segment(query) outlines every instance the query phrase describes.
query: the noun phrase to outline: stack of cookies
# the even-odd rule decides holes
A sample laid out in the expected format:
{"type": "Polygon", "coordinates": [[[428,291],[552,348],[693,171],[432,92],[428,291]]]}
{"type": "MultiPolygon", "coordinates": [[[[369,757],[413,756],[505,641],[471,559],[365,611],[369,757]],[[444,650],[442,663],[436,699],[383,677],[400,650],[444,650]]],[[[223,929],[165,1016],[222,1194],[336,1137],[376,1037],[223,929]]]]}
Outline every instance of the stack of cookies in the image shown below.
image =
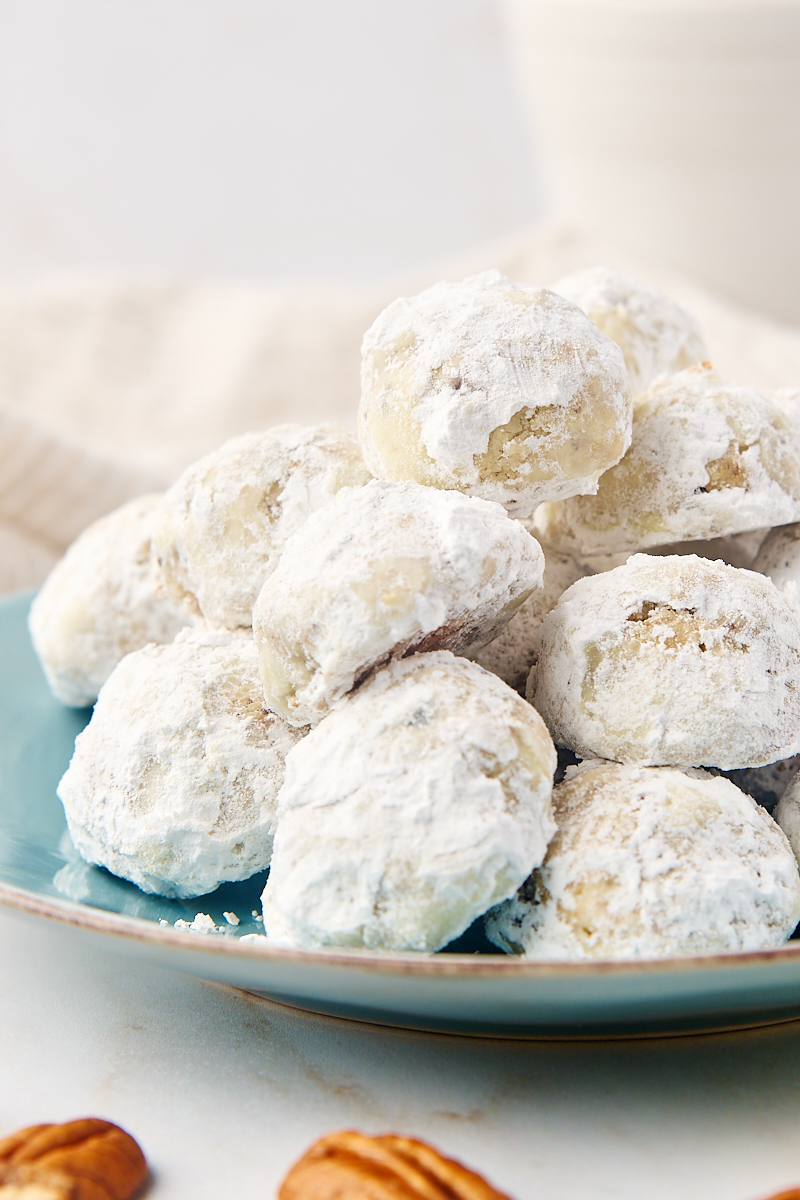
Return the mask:
{"type": "Polygon", "coordinates": [[[393,302],[365,334],[358,443],[340,430],[287,425],[235,439],[189,468],[166,494],[129,504],[86,531],[52,572],[30,611],[32,638],[54,692],[66,704],[97,703],[58,791],[79,853],[148,891],[186,898],[270,868],[262,904],[267,937],[280,944],[432,953],[481,919],[498,949],[541,959],[656,957],[772,947],[789,938],[800,916],[800,789],[786,788],[800,745],[800,398],[789,389],[766,397],[715,374],[693,317],[659,293],[602,267],[536,289],[489,272],[393,302]],[[558,785],[556,745],[571,765],[558,785]]]}

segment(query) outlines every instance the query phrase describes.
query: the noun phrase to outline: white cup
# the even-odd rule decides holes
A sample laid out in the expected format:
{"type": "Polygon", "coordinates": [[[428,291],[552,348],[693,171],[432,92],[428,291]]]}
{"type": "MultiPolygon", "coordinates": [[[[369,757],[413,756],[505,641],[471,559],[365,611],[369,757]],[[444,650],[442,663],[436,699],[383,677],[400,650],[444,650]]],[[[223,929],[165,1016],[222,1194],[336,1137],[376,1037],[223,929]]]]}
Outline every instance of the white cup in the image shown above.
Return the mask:
{"type": "Polygon", "coordinates": [[[507,29],[540,165],[548,217],[571,220],[606,233],[627,246],[653,254],[730,297],[787,321],[800,323],[800,0],[504,0],[507,29]]]}

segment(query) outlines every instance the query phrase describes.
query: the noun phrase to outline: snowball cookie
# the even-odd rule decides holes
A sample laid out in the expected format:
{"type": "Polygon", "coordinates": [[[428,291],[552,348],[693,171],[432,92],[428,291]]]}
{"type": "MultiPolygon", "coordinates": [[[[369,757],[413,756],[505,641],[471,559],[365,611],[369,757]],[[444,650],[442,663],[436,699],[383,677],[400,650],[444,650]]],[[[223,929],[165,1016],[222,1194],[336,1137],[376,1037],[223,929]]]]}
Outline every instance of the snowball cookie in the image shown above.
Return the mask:
{"type": "Polygon", "coordinates": [[[516,897],[488,914],[485,922],[488,939],[506,951],[540,959],[626,959],[758,950],[779,946],[791,935],[800,917],[800,875],[785,836],[765,811],[727,780],[698,771],[624,766],[594,761],[571,769],[552,795],[558,828],[542,867],[525,882],[516,897]]]}
{"type": "Polygon", "coordinates": [[[287,543],[280,564],[262,588],[253,612],[253,629],[259,649],[261,676],[268,705],[294,725],[315,724],[376,666],[419,650],[458,649],[490,639],[542,581],[544,558],[536,540],[497,504],[413,484],[373,480],[366,488],[350,490],[311,518],[287,543]]]}
{"type": "Polygon", "coordinates": [[[767,535],[760,548],[752,568],[766,575],[781,589],[788,583],[800,586],[800,522],[773,528],[767,535]]]}
{"type": "Polygon", "coordinates": [[[53,694],[64,704],[79,707],[92,704],[104,682],[122,657],[150,642],[168,643],[193,617],[169,599],[163,587],[158,566],[151,552],[151,532],[154,514],[162,497],[151,493],[131,501],[87,527],[56,564],[34,600],[28,617],[32,641],[53,694]]]}
{"type": "Polygon", "coordinates": [[[557,755],[539,714],[502,682],[473,663],[443,651],[393,661],[316,728],[287,756],[286,779],[279,798],[278,827],[269,878],[263,896],[264,924],[269,937],[304,947],[325,945],[434,952],[455,938],[489,907],[512,895],[542,857],[555,828],[549,802],[557,755]]]}
{"type": "Polygon", "coordinates": [[[800,621],[782,594],[762,575],[692,556],[634,556],[622,567],[577,581],[568,589],[540,627],[538,666],[529,677],[527,696],[546,720],[556,742],[584,757],[598,757],[642,765],[712,766],[727,769],[761,766],[800,751],[800,621]]]}
{"type": "Polygon", "coordinates": [[[708,356],[697,321],[691,314],[660,292],[607,267],[599,266],[566,275],[553,285],[553,290],[578,306],[602,332],[612,339],[622,350],[629,373],[633,395],[638,396],[659,374],[676,372],[700,362],[708,356]]]}
{"type": "Polygon", "coordinates": [[[210,624],[227,628],[250,627],[253,605],[261,586],[276,565],[286,539],[304,523],[310,513],[330,502],[342,487],[364,485],[370,478],[355,441],[346,433],[328,426],[281,425],[263,432],[245,434],[232,440],[186,469],[165,496],[154,530],[154,542],[171,596],[194,605],[210,624]]]}
{"type": "Polygon", "coordinates": [[[659,379],[638,400],[634,410],[632,445],[620,463],[602,476],[596,495],[577,497],[540,507],[535,518],[536,533],[543,541],[569,553],[606,554],[695,539],[711,539],[800,519],[800,410],[786,402],[763,397],[751,389],[726,383],[712,369],[702,366],[659,379]]]}
{"type": "Polygon", "coordinates": [[[441,282],[415,297],[395,300],[369,328],[362,343],[362,383],[359,430],[364,457],[374,475],[391,480],[410,479],[437,488],[454,489],[502,503],[516,516],[528,516],[539,502],[595,491],[600,474],[620,459],[630,443],[631,405],[628,376],[620,350],[573,305],[545,289],[519,285],[492,270],[456,283],[441,282]]]}
{"type": "Polygon", "coordinates": [[[170,646],[149,645],[122,660],[101,691],[91,721],[77,739],[73,759],[58,788],[74,845],[85,859],[137,884],[142,890],[177,898],[206,894],[222,883],[245,879],[269,865],[275,821],[276,798],[283,780],[285,756],[301,735],[264,708],[252,636],[225,631],[185,629],[170,646]]]}
{"type": "Polygon", "coordinates": [[[573,582],[587,574],[586,569],[568,556],[549,551],[545,554],[545,563],[542,588],[532,593],[490,643],[478,649],[467,648],[463,654],[498,676],[517,691],[524,693],[529,672],[535,657],[535,649],[538,630],[545,616],[555,605],[562,594],[573,582]]]}

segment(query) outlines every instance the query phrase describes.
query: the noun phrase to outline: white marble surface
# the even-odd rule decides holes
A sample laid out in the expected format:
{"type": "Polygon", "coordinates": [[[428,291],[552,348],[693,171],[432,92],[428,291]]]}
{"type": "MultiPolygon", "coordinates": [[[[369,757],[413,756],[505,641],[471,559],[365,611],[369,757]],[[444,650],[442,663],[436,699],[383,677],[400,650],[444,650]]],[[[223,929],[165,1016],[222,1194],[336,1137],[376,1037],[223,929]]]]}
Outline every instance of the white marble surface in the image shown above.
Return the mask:
{"type": "Polygon", "coordinates": [[[139,1139],[153,1168],[152,1200],[270,1200],[288,1166],[314,1138],[339,1126],[420,1135],[479,1169],[519,1200],[600,1200],[605,1197],[658,1200],[752,1200],[800,1181],[800,1023],[736,1034],[633,1042],[557,1043],[477,1040],[396,1031],[306,1015],[215,985],[145,967],[87,946],[59,927],[2,912],[0,918],[0,1026],[4,1035],[0,1066],[0,1136],[28,1123],[94,1114],[119,1122],[139,1139]]]}

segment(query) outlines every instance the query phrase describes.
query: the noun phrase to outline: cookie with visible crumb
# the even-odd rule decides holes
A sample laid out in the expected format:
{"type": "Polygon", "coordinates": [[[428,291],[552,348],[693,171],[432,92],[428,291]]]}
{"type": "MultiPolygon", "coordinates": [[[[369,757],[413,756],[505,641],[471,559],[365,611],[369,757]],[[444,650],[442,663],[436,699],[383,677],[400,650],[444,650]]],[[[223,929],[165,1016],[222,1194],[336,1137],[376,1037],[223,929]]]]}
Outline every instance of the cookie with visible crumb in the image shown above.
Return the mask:
{"type": "Polygon", "coordinates": [[[661,557],[638,554],[616,569],[580,580],[567,590],[540,627],[538,664],[529,677],[527,694],[547,722],[555,741],[580,755],[642,765],[710,766],[727,770],[764,765],[800,752],[800,624],[797,613],[770,580],[761,575],[692,556],[661,557]]]}
{"type": "Polygon", "coordinates": [[[791,935],[800,917],[800,874],[787,838],[768,813],[726,779],[712,777],[702,771],[636,767],[593,761],[569,769],[565,780],[554,789],[553,802],[558,829],[543,864],[511,899],[488,914],[485,922],[488,939],[507,952],[538,959],[630,959],[761,950],[779,946],[791,935]]]}
{"type": "Polygon", "coordinates": [[[493,270],[453,283],[442,282],[413,297],[397,299],[378,317],[363,339],[359,435],[366,463],[376,476],[390,480],[410,480],[436,488],[453,489],[503,504],[513,516],[528,517],[539,503],[596,490],[598,477],[621,458],[630,443],[631,401],[628,376],[621,352],[575,305],[545,289],[518,284],[493,270]]]}
{"type": "Polygon", "coordinates": [[[534,516],[535,530],[543,542],[567,553],[594,555],[636,551],[675,542],[714,539],[794,521],[800,518],[800,407],[727,382],[705,365],[660,378],[635,403],[632,444],[623,459],[602,476],[596,494],[543,505],[534,516]]]}

